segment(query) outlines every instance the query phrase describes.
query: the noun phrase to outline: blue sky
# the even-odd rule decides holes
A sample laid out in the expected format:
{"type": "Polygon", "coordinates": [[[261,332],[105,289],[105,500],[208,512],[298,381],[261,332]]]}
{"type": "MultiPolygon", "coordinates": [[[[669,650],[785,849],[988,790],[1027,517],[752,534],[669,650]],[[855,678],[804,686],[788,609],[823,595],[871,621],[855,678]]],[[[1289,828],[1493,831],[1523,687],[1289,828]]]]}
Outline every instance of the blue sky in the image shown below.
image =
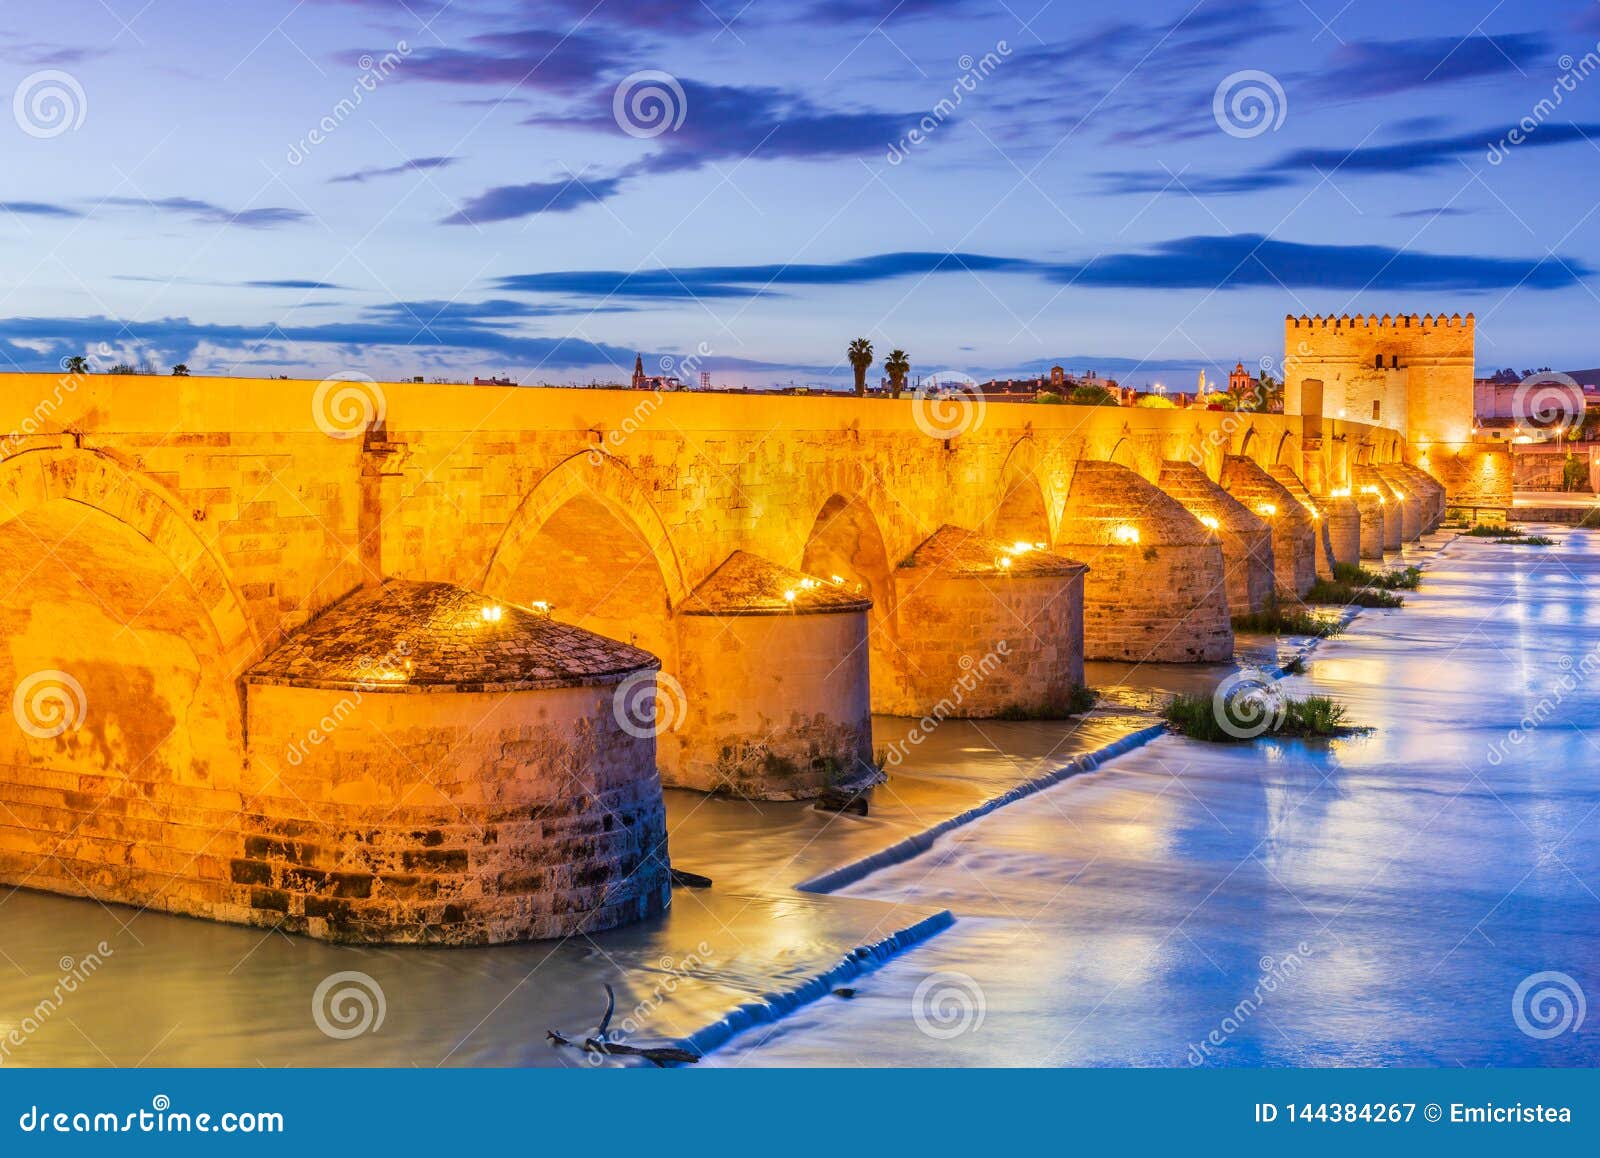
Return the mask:
{"type": "Polygon", "coordinates": [[[1600,234],[1600,5],[1579,0],[1378,3],[1373,0],[1130,0],[1111,6],[1037,0],[494,0],[268,0],[230,5],[184,0],[64,0],[8,8],[0,40],[0,95],[12,94],[10,117],[0,116],[0,367],[49,370],[68,354],[97,351],[215,374],[508,375],[526,383],[625,378],[637,350],[648,362],[694,354],[719,384],[848,380],[842,349],[857,334],[909,351],[916,373],[1022,374],[1054,363],[1185,387],[1197,371],[1281,357],[1285,312],[1477,312],[1480,367],[1594,366],[1600,234]]]}

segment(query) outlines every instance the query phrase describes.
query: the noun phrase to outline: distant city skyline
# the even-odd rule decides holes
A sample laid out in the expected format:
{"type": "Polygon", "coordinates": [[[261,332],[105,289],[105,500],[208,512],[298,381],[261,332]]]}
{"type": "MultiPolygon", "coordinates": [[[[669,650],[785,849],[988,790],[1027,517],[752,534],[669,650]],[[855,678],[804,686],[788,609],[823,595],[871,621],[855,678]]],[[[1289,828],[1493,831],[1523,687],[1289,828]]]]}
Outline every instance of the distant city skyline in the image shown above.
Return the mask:
{"type": "Polygon", "coordinates": [[[1592,188],[1600,130],[1600,4],[1541,0],[1515,5],[1315,0],[1133,0],[1104,15],[1049,0],[755,0],[494,0],[277,0],[224,8],[188,0],[70,0],[9,13],[0,44],[4,178],[0,180],[0,370],[48,370],[84,352],[212,375],[508,377],[521,382],[629,381],[637,353],[649,372],[690,359],[718,385],[849,384],[846,343],[866,335],[879,350],[907,349],[915,375],[1028,376],[1055,364],[1176,391],[1281,357],[1285,313],[1476,313],[1479,369],[1592,366],[1600,217],[1592,188]]]}

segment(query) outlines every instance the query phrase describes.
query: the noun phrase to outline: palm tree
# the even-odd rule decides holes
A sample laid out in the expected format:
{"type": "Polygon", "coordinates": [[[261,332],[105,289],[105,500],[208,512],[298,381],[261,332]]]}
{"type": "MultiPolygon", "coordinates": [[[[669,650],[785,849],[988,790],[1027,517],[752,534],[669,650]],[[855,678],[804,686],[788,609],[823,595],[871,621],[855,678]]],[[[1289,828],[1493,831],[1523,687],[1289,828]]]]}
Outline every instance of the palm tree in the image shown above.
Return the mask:
{"type": "Polygon", "coordinates": [[[189,376],[189,368],[185,363],[180,363],[172,366],[172,376],[189,376]]]}
{"type": "Polygon", "coordinates": [[[891,397],[898,398],[904,387],[905,380],[911,368],[906,352],[896,347],[884,361],[884,369],[890,377],[891,389],[891,397]]]}
{"type": "Polygon", "coordinates": [[[87,359],[83,356],[72,356],[67,358],[64,365],[67,372],[73,375],[87,374],[89,370],[87,359]]]}
{"type": "Polygon", "coordinates": [[[871,341],[864,336],[850,342],[847,352],[847,357],[854,371],[855,383],[855,393],[859,396],[864,396],[866,391],[866,372],[873,360],[874,350],[871,341]]]}

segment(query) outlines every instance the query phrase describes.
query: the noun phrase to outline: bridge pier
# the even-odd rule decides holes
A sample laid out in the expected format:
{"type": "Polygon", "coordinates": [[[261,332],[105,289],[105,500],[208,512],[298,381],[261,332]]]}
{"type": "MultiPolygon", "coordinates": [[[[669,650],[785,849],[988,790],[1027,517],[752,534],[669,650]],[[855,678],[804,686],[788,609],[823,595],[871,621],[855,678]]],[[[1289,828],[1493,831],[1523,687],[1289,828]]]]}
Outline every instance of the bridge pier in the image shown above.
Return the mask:
{"type": "Polygon", "coordinates": [[[893,662],[874,674],[876,709],[889,714],[934,718],[1015,715],[1044,718],[1066,716],[1073,693],[1084,681],[1084,565],[1029,543],[1008,544],[945,524],[894,569],[896,605],[892,637],[893,662]]]}
{"type": "Polygon", "coordinates": [[[1361,521],[1360,558],[1381,561],[1389,538],[1388,523],[1393,521],[1388,511],[1387,501],[1375,486],[1356,485],[1351,496],[1357,503],[1361,521]]]}
{"type": "Polygon", "coordinates": [[[1285,487],[1251,459],[1237,455],[1226,455],[1223,462],[1220,484],[1239,501],[1266,520],[1272,529],[1275,581],[1279,596],[1297,600],[1308,593],[1316,577],[1316,534],[1310,513],[1285,487]]]}
{"type": "MultiPolygon", "coordinates": [[[[1361,492],[1378,496],[1383,509],[1383,548],[1385,552],[1401,551],[1406,537],[1406,530],[1404,506],[1396,491],[1370,466],[1357,466],[1353,472],[1356,483],[1361,492]]],[[[1413,528],[1417,524],[1413,515],[1413,528]]]]}
{"type": "Polygon", "coordinates": [[[1303,480],[1286,464],[1279,463],[1267,468],[1270,476],[1287,490],[1299,505],[1311,516],[1314,541],[1314,559],[1317,578],[1329,580],[1333,578],[1332,566],[1334,559],[1330,532],[1322,510],[1303,480]]]}
{"type": "Polygon", "coordinates": [[[1088,565],[1084,589],[1084,648],[1086,659],[1173,662],[1216,662],[1232,657],[1233,635],[1226,592],[1225,562],[1219,540],[1175,499],[1124,466],[1104,461],[1077,462],[1054,549],[1088,565]]]}
{"type": "Polygon", "coordinates": [[[1358,566],[1361,557],[1362,517],[1360,506],[1346,488],[1318,496],[1315,500],[1323,513],[1323,519],[1328,549],[1334,564],[1358,566]]]}
{"type": "Polygon", "coordinates": [[[1416,492],[1421,496],[1423,503],[1423,529],[1425,533],[1435,530],[1443,520],[1447,503],[1447,494],[1444,486],[1422,467],[1409,463],[1397,463],[1392,466],[1403,477],[1410,480],[1416,492]]]}
{"type": "Polygon", "coordinates": [[[662,744],[678,744],[678,755],[666,777],[671,785],[755,799],[790,800],[814,797],[825,790],[873,780],[867,614],[872,602],[841,577],[814,577],[782,567],[748,552],[736,551],[682,603],[677,614],[683,725],[661,736],[662,744]]]}
{"type": "Polygon", "coordinates": [[[1210,479],[1193,463],[1167,459],[1162,465],[1156,486],[1177,500],[1218,537],[1224,560],[1229,615],[1237,616],[1261,611],[1273,594],[1272,534],[1269,525],[1210,479]]]}
{"type": "Polygon", "coordinates": [[[1397,464],[1383,464],[1375,467],[1375,472],[1400,504],[1402,516],[1402,535],[1405,541],[1417,541],[1426,528],[1426,516],[1423,499],[1413,480],[1397,468],[1397,464]]]}
{"type": "Polygon", "coordinates": [[[489,944],[594,932],[659,913],[671,902],[665,818],[648,707],[659,662],[643,651],[449,584],[393,581],[349,595],[287,640],[244,676],[249,737],[241,844],[229,867],[237,903],[249,921],[336,941],[489,944]]]}

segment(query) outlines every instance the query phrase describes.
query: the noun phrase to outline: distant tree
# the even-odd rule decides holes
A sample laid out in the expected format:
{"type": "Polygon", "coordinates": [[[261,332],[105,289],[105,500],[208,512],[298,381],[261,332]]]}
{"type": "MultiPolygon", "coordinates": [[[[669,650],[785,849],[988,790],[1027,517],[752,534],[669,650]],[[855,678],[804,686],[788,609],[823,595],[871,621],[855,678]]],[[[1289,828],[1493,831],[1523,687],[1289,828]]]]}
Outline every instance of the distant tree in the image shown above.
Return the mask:
{"type": "Polygon", "coordinates": [[[1062,405],[1065,401],[1061,394],[1050,390],[1042,390],[1035,394],[1035,401],[1038,404],[1051,405],[1062,405]]]}
{"type": "Polygon", "coordinates": [[[1160,409],[1170,409],[1175,408],[1175,404],[1168,398],[1159,394],[1143,394],[1135,399],[1134,406],[1139,408],[1160,409]]]}
{"type": "Polygon", "coordinates": [[[885,360],[884,367],[890,378],[891,396],[895,398],[899,397],[904,388],[906,378],[910,372],[911,366],[906,352],[901,349],[895,348],[885,360]]]}
{"type": "Polygon", "coordinates": [[[863,336],[851,341],[847,350],[847,357],[853,369],[855,382],[855,393],[859,396],[864,396],[866,392],[866,373],[874,358],[874,350],[871,341],[863,336]]]}
{"type": "Polygon", "coordinates": [[[1589,468],[1587,459],[1569,452],[1564,460],[1562,490],[1569,492],[1589,490],[1589,468]]]}
{"type": "Polygon", "coordinates": [[[189,376],[189,367],[185,363],[180,363],[172,366],[172,376],[189,376]]]}
{"type": "Polygon", "coordinates": [[[1103,387],[1095,385],[1082,385],[1071,391],[1067,401],[1074,405],[1099,406],[1114,406],[1118,405],[1116,397],[1111,391],[1103,387]]]}
{"type": "Polygon", "coordinates": [[[139,367],[128,363],[119,363],[106,370],[109,375],[136,375],[140,373],[139,367]]]}
{"type": "Polygon", "coordinates": [[[89,367],[87,358],[83,356],[72,356],[67,358],[64,364],[66,371],[70,374],[74,375],[89,374],[89,367]]]}

